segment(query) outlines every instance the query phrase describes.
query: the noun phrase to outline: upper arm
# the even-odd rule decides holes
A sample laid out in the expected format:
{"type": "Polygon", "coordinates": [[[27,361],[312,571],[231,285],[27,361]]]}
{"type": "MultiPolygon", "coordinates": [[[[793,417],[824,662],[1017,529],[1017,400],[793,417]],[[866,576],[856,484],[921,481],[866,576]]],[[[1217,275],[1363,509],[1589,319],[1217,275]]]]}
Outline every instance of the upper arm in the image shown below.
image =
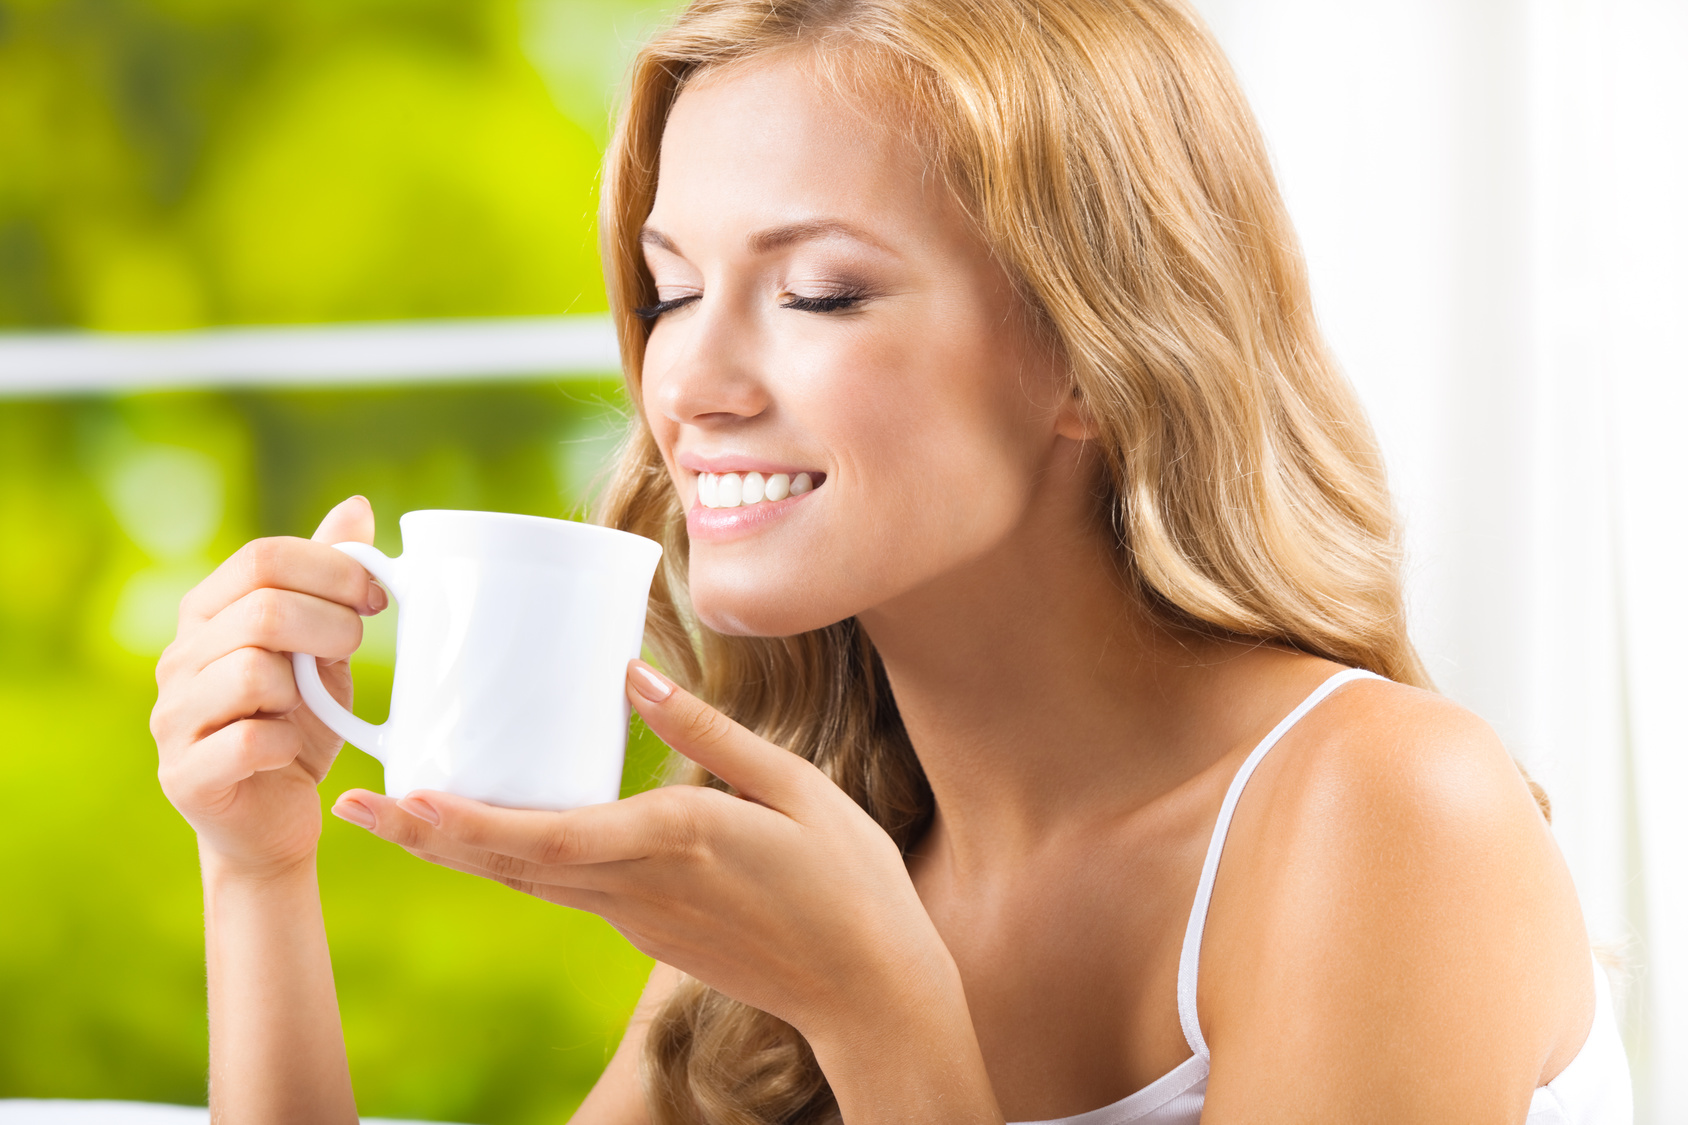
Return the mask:
{"type": "Polygon", "coordinates": [[[570,1121],[580,1125],[649,1125],[649,1118],[641,1088],[638,1071],[640,1056],[643,1050],[646,1032],[655,1016],[683,979],[683,973],[658,961],[653,969],[626,1031],[615,1052],[600,1078],[570,1121]]]}
{"type": "Polygon", "coordinates": [[[1545,1067],[1579,1047],[1594,1005],[1587,940],[1567,869],[1514,764],[1485,725],[1445,700],[1393,685],[1364,686],[1323,718],[1324,737],[1315,730],[1245,790],[1219,875],[1201,962],[1199,1004],[1213,1057],[1205,1120],[1521,1121],[1545,1067]]]}

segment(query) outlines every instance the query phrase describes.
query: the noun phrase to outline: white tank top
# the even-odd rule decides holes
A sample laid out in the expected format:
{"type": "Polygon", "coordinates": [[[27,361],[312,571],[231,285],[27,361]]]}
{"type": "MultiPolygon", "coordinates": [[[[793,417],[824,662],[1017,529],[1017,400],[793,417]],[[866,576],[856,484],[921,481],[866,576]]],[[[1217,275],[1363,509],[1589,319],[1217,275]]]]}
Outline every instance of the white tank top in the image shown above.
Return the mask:
{"type": "MultiPolygon", "coordinates": [[[[1177,985],[1177,1000],[1181,1026],[1193,1056],[1155,1081],[1111,1105],[1069,1117],[1020,1125],[1200,1125],[1211,1058],[1196,1015],[1197,977],[1202,936],[1217,869],[1232,816],[1245,785],[1265,755],[1305,715],[1341,685],[1361,678],[1382,678],[1362,669],[1348,669],[1331,676],[1275,727],[1247,757],[1229,786],[1206,854],[1181,953],[1177,985]]],[[[1553,1081],[1534,1090],[1525,1125],[1633,1125],[1633,1107],[1629,1072],[1604,971],[1594,963],[1596,1010],[1590,1034],[1575,1058],[1553,1081]]]]}

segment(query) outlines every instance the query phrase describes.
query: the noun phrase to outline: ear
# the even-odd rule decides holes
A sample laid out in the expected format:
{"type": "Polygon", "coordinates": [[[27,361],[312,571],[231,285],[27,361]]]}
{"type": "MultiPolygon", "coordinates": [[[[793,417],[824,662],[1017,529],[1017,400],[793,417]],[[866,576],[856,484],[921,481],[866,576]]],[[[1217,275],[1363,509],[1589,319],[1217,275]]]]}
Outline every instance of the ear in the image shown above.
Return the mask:
{"type": "Polygon", "coordinates": [[[1074,441],[1090,441],[1097,438],[1099,431],[1094,418],[1078,387],[1073,384],[1057,409],[1056,430],[1058,435],[1074,441]]]}

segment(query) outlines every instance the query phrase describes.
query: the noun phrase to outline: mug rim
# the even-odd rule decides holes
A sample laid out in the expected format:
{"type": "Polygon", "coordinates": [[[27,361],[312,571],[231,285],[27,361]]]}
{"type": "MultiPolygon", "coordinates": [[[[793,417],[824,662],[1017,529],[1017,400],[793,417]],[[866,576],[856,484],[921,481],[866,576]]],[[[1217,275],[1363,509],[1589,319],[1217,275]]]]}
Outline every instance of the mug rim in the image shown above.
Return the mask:
{"type": "Polygon", "coordinates": [[[568,535],[585,535],[612,539],[627,545],[626,540],[634,540],[647,545],[661,553],[662,545],[649,537],[598,524],[575,520],[518,513],[465,509],[433,509],[414,509],[399,516],[401,538],[405,532],[407,522],[418,516],[417,522],[431,523],[439,520],[483,524],[500,524],[568,535]]]}

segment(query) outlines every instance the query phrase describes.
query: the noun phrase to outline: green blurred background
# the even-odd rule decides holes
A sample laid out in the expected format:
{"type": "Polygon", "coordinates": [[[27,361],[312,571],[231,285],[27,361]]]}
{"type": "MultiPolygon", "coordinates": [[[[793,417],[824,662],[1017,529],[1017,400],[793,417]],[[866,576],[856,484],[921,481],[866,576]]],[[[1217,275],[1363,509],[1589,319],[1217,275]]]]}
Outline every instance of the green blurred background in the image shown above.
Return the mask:
{"type": "MultiPolygon", "coordinates": [[[[0,329],[180,330],[203,326],[599,312],[606,306],[595,251],[595,184],[615,87],[634,45],[666,15],[666,6],[599,0],[0,0],[0,329]]],[[[442,505],[558,515],[582,512],[625,415],[616,376],[362,389],[0,398],[0,1097],[122,1098],[204,1104],[206,1042],[199,895],[192,835],[159,794],[147,717],[154,698],[151,666],[171,634],[179,595],[248,537],[311,532],[324,510],[355,491],[374,501],[383,549],[396,551],[399,512],[442,505]]],[[[359,1104],[366,1114],[495,1124],[564,1121],[598,1075],[628,1015],[649,964],[600,921],[421,863],[330,817],[321,852],[325,905],[359,1104]]],[[[384,716],[392,666],[391,613],[373,620],[355,666],[360,713],[384,716]]],[[[379,766],[348,748],[323,792],[379,783],[379,766]]],[[[662,747],[636,731],[627,787],[650,784],[662,747]]]]}

